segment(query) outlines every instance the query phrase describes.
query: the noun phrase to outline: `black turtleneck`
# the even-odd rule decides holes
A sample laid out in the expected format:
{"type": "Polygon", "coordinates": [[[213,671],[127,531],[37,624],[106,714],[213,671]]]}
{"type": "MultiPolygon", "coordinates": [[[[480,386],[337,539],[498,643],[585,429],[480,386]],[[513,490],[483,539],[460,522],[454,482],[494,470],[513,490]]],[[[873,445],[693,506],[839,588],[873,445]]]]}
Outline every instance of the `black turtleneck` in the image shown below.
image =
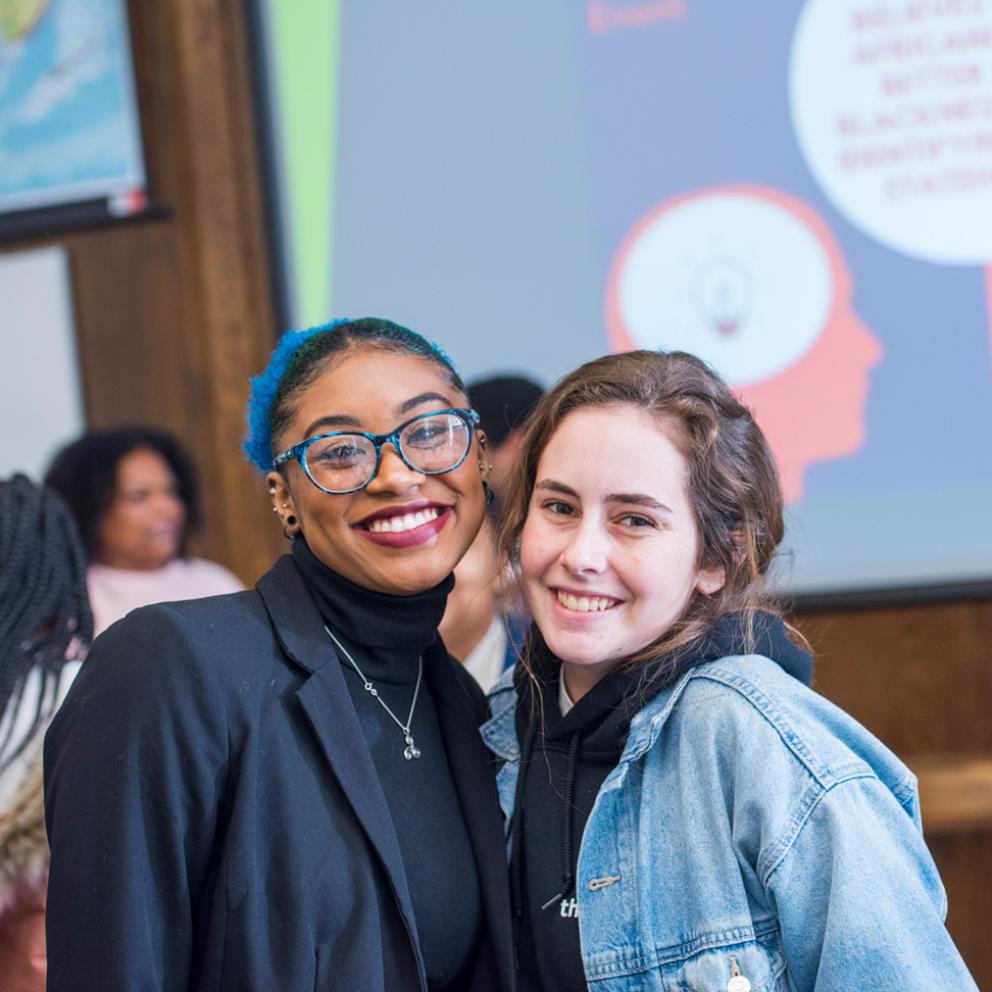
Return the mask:
{"type": "Polygon", "coordinates": [[[456,990],[475,959],[483,929],[483,912],[477,870],[447,758],[437,714],[429,686],[431,664],[446,657],[436,631],[454,580],[451,576],[432,589],[408,597],[370,591],[351,582],[323,565],[301,537],[293,543],[293,555],[324,621],[401,722],[407,722],[422,656],[424,669],[410,730],[422,757],[406,760],[404,735],[377,699],[370,695],[352,664],[328,641],[328,650],[337,654],[392,816],[402,856],[430,990],[456,990]]]}
{"type": "Polygon", "coordinates": [[[747,653],[759,653],[777,662],[787,673],[809,685],[812,675],[812,656],[789,642],[781,618],[760,612],[748,632],[741,613],[724,616],[706,636],[656,662],[615,670],[591,688],[564,717],[559,708],[560,661],[551,654],[533,627],[530,659],[540,693],[519,665],[514,678],[520,701],[516,711],[516,729],[522,752],[512,833],[511,880],[518,945],[519,992],[575,992],[586,988],[579,937],[574,886],[581,837],[601,785],[622,756],[632,716],[691,667],[719,658],[747,653]]]}

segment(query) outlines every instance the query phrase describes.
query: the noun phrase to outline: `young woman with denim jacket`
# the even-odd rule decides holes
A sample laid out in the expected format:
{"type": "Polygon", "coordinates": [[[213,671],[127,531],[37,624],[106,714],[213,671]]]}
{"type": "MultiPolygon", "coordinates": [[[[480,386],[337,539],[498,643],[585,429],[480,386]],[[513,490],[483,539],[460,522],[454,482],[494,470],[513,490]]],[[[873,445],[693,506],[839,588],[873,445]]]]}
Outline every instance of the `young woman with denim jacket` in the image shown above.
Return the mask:
{"type": "Polygon", "coordinates": [[[855,721],[809,689],[810,655],[793,644],[760,589],[783,533],[781,494],[771,452],[750,414],[704,364],[684,353],[633,352],[592,361],[565,378],[544,397],[532,417],[507,505],[500,545],[519,572],[534,621],[520,665],[494,688],[484,738],[503,763],[497,783],[507,820],[520,992],[695,990],[738,992],[976,989],[943,924],[947,904],[941,883],[923,840],[914,777],[889,750],[855,721]]]}

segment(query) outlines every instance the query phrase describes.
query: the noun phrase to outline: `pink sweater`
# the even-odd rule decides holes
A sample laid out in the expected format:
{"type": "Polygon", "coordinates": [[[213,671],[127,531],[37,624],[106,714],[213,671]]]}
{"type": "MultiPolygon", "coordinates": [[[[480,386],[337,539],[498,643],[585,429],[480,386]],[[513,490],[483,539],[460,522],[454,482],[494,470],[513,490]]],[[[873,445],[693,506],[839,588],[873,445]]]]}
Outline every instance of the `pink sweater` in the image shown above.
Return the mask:
{"type": "Polygon", "coordinates": [[[203,559],[176,559],[160,569],[144,571],[115,568],[97,564],[92,565],[88,572],[88,587],[95,627],[94,634],[98,634],[136,608],[155,603],[191,599],[240,591],[244,589],[242,583],[230,572],[219,564],[203,559]]]}

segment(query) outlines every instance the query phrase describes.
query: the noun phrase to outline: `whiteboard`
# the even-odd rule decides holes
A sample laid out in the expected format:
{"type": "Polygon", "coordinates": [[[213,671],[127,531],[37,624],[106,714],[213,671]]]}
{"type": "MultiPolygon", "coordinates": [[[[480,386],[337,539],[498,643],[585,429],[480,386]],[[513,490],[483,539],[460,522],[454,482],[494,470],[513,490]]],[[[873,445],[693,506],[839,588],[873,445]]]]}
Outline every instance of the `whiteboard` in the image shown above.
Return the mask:
{"type": "Polygon", "coordinates": [[[75,339],[70,278],[66,251],[60,247],[0,254],[0,437],[0,475],[6,477],[18,470],[38,480],[57,448],[83,431],[85,423],[79,367],[75,339]]]}

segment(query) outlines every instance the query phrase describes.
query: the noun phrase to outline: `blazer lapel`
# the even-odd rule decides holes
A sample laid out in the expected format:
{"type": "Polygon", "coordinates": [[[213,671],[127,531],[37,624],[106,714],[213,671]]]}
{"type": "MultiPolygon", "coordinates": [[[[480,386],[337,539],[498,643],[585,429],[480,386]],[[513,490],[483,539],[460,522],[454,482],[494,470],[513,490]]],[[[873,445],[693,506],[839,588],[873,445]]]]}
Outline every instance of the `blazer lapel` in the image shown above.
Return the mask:
{"type": "MultiPolygon", "coordinates": [[[[514,987],[512,932],[510,927],[511,911],[502,814],[496,787],[494,758],[482,741],[477,717],[478,703],[469,692],[460,672],[451,668],[459,663],[451,660],[439,637],[426,653],[425,673],[436,708],[450,768],[476,861],[486,914],[490,939],[499,975],[499,988],[508,990],[514,987]]],[[[472,678],[464,672],[464,679],[472,678]]]]}
{"type": "Polygon", "coordinates": [[[424,971],[407,881],[393,821],[332,643],[323,628],[323,622],[297,567],[289,556],[283,556],[273,569],[260,579],[257,586],[283,648],[290,657],[310,674],[296,694],[323,754],[383,865],[412,941],[422,975],[424,971]]]}

